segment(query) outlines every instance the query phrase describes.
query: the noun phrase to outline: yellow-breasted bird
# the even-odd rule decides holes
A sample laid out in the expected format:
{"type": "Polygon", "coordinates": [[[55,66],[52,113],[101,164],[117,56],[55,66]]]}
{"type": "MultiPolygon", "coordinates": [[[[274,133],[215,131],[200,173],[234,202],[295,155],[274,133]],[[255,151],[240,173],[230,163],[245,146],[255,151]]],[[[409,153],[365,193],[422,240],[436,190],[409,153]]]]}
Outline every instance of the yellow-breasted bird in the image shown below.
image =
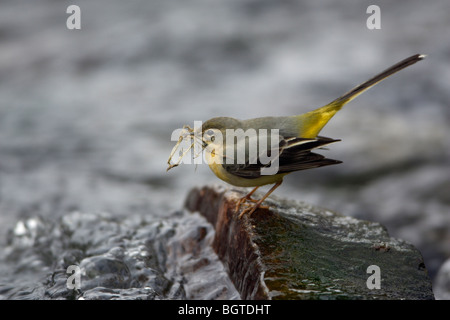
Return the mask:
{"type": "MultiPolygon", "coordinates": [[[[239,218],[245,213],[252,214],[273,191],[282,184],[284,176],[295,171],[303,170],[341,163],[341,161],[329,159],[310,151],[339,140],[323,137],[318,135],[321,130],[332,117],[346,104],[371,87],[393,74],[425,58],[425,55],[416,54],[399,62],[324,106],[312,111],[300,115],[279,117],[264,117],[245,120],[240,120],[228,117],[218,117],[208,120],[196,131],[186,126],[188,134],[180,138],[179,142],[186,137],[200,141],[202,147],[206,152],[210,168],[218,178],[232,185],[242,187],[255,187],[252,191],[238,201],[235,211],[238,211],[240,206],[247,201],[257,202],[252,206],[247,208],[240,213],[239,218]],[[275,184],[259,201],[250,198],[259,187],[268,184],[275,184]],[[274,162],[269,163],[266,157],[271,155],[275,156],[271,159],[276,161],[277,171],[272,174],[263,174],[261,169],[270,167],[274,162]],[[226,141],[218,137],[225,138],[229,129],[240,130],[248,134],[232,136],[226,141]],[[250,152],[255,144],[261,143],[263,140],[265,146],[272,146],[266,150],[261,150],[254,153],[250,152]],[[267,132],[276,129],[278,134],[274,139],[267,132]],[[256,138],[249,134],[256,133],[256,138]],[[276,143],[272,145],[272,138],[276,143]],[[240,160],[238,155],[242,151],[240,160]]],[[[178,165],[169,163],[178,145],[177,143],[168,161],[168,170],[178,165]]]]}

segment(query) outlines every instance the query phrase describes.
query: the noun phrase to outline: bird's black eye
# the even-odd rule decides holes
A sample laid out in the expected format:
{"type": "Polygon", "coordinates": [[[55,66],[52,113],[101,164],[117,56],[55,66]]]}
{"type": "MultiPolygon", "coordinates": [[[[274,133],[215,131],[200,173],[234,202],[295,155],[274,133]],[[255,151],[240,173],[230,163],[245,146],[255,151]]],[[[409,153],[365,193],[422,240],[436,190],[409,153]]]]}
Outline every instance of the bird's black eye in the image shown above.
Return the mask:
{"type": "Polygon", "coordinates": [[[209,129],[205,132],[205,136],[210,142],[214,142],[215,140],[215,133],[213,129],[209,129]]]}

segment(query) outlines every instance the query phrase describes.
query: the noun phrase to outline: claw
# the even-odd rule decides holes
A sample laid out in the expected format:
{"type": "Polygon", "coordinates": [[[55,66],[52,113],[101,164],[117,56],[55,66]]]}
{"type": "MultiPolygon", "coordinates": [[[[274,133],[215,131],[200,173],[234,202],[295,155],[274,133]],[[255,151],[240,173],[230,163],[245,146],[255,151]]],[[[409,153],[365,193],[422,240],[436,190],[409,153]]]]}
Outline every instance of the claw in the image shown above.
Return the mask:
{"type": "Polygon", "coordinates": [[[251,207],[246,208],[239,214],[238,218],[240,219],[242,218],[244,214],[248,214],[250,216],[256,209],[261,208],[267,209],[270,207],[266,206],[261,206],[262,202],[277,188],[281,185],[282,181],[283,180],[280,180],[265,194],[263,198],[262,198],[258,201],[251,199],[251,195],[256,191],[259,186],[256,187],[249,193],[244,197],[239,200],[236,207],[236,213],[238,212],[241,205],[244,204],[248,205],[245,201],[249,200],[253,202],[257,202],[250,208],[251,207]]]}
{"type": "Polygon", "coordinates": [[[240,198],[236,205],[235,211],[238,212],[240,209],[241,205],[245,204],[246,206],[246,202],[249,201],[256,203],[259,201],[255,199],[253,199],[247,195],[247,196],[240,198]]]}
{"type": "MultiPolygon", "coordinates": [[[[269,209],[269,206],[266,206],[258,205],[258,203],[257,203],[251,207],[250,204],[244,203],[245,205],[249,205],[249,207],[244,209],[239,215],[238,218],[241,219],[246,213],[249,217],[255,210],[259,208],[262,209],[269,209]]],[[[260,201],[255,201],[258,202],[260,201]]]]}

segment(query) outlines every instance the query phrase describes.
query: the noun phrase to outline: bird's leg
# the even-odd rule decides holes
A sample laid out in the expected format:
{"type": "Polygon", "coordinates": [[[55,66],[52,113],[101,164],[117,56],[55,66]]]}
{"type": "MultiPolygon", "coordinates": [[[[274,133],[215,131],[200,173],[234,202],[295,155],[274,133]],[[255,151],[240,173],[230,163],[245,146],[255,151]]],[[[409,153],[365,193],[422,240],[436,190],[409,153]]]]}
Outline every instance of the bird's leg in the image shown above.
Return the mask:
{"type": "Polygon", "coordinates": [[[247,208],[242,211],[239,216],[239,218],[242,218],[243,215],[247,213],[250,216],[254,211],[260,207],[261,207],[262,202],[277,188],[281,185],[282,181],[282,180],[278,182],[264,195],[264,197],[259,200],[252,208],[247,208]]]}
{"type": "Polygon", "coordinates": [[[257,200],[251,198],[251,197],[254,193],[260,186],[256,186],[254,189],[245,196],[239,199],[239,201],[237,202],[235,211],[238,212],[241,205],[247,201],[257,202],[257,200]]]}

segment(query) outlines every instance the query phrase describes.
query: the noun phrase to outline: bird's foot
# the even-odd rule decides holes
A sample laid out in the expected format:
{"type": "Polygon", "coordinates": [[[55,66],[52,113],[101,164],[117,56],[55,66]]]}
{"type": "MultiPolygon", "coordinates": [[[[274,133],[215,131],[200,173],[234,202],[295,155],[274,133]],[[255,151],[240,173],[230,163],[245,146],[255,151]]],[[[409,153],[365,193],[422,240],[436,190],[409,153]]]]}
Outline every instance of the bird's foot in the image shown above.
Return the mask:
{"type": "Polygon", "coordinates": [[[239,212],[241,205],[247,206],[247,208],[243,209],[237,218],[241,219],[245,213],[249,216],[255,211],[259,208],[264,209],[269,209],[269,207],[267,206],[262,206],[260,201],[245,197],[242,197],[237,204],[236,209],[236,213],[239,212]],[[246,201],[250,201],[255,203],[256,204],[251,204],[246,202],[246,201]]]}
{"type": "Polygon", "coordinates": [[[236,205],[235,210],[237,213],[240,209],[241,205],[246,204],[244,205],[249,205],[245,202],[250,201],[256,203],[259,201],[254,199],[253,199],[248,195],[239,199],[239,200],[236,205]]]}

